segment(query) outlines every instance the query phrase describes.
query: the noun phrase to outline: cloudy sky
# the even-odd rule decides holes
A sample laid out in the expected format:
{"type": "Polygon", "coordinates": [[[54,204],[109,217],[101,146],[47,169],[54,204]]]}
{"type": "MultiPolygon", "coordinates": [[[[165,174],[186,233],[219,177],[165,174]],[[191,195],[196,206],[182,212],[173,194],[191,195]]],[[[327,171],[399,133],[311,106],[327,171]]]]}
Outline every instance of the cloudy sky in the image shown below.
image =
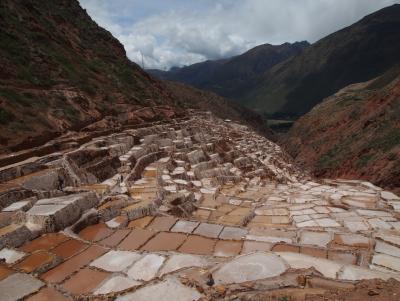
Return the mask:
{"type": "Polygon", "coordinates": [[[210,59],[218,59],[239,54],[257,45],[265,43],[276,44],[306,40],[312,43],[328,34],[353,23],[366,15],[386,6],[400,2],[400,0],[79,0],[81,5],[98,24],[111,32],[124,46],[130,59],[141,64],[141,55],[143,53],[145,68],[168,69],[173,66],[182,66],[210,59]]]}

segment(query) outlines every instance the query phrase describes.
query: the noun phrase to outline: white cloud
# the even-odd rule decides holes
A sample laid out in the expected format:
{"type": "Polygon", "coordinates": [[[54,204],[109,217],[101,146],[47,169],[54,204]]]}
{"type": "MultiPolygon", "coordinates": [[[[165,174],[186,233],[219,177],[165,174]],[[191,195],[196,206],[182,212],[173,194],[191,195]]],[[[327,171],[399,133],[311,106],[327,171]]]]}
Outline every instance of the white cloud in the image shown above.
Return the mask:
{"type": "Polygon", "coordinates": [[[398,0],[242,0],[191,1],[179,0],[149,0],[145,1],[133,0],[80,0],[81,4],[98,24],[109,30],[112,34],[118,38],[124,46],[130,59],[141,64],[141,54],[143,54],[146,68],[156,68],[165,69],[174,66],[180,66],[206,60],[227,57],[241,53],[256,45],[264,43],[277,44],[305,40],[313,42],[332,32],[349,25],[366,15],[380,8],[399,2],[398,0]]]}

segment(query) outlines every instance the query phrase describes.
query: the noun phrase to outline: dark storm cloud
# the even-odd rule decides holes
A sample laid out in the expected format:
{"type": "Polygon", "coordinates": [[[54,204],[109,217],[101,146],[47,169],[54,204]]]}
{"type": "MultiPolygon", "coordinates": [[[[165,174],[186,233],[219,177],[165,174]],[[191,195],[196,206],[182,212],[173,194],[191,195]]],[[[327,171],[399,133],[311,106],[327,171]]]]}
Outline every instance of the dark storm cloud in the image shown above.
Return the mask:
{"type": "Polygon", "coordinates": [[[208,0],[148,0],[144,1],[134,0],[80,0],[81,4],[96,22],[110,31],[123,43],[130,59],[136,62],[140,62],[142,53],[147,68],[165,68],[190,64],[208,59],[216,59],[236,55],[262,43],[280,44],[286,42],[306,40],[314,42],[328,34],[355,22],[364,16],[386,6],[400,2],[399,0],[218,0],[214,1],[208,0]]]}

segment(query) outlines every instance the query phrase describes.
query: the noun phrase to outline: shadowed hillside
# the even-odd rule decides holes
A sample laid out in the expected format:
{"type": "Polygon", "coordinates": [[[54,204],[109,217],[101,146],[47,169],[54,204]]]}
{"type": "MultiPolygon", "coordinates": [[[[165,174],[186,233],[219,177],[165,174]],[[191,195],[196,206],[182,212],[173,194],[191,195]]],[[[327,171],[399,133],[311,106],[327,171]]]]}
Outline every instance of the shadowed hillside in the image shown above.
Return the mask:
{"type": "Polygon", "coordinates": [[[214,92],[222,96],[239,101],[243,97],[253,85],[253,81],[261,74],[267,71],[275,65],[291,57],[300,53],[309,46],[308,41],[292,43],[286,43],[279,45],[274,45],[266,44],[257,46],[242,54],[231,58],[213,61],[207,61],[180,68],[173,68],[169,71],[153,70],[149,70],[149,72],[162,79],[177,81],[192,85],[196,87],[214,92]]]}
{"type": "Polygon", "coordinates": [[[358,22],[328,36],[313,44],[299,55],[273,67],[262,76],[258,80],[241,100],[242,104],[270,114],[296,116],[301,116],[326,97],[331,95],[347,85],[368,80],[381,74],[400,61],[400,5],[396,4],[378,11],[365,17],[358,22]]]}

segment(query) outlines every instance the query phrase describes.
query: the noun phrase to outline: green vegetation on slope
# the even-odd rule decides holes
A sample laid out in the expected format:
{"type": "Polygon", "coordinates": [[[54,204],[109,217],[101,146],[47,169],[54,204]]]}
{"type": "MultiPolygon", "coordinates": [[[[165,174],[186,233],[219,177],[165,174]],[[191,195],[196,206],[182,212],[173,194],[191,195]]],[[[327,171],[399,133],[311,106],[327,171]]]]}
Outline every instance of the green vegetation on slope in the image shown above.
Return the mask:
{"type": "Polygon", "coordinates": [[[162,79],[177,81],[195,86],[195,87],[215,92],[220,95],[231,99],[238,100],[252,87],[256,78],[274,66],[290,57],[297,55],[309,46],[308,42],[286,43],[279,45],[274,45],[266,44],[255,47],[240,55],[231,58],[213,61],[207,61],[180,68],[173,68],[169,71],[153,70],[148,70],[154,75],[162,79]]]}
{"type": "MultiPolygon", "coordinates": [[[[0,4],[0,140],[0,151],[15,150],[36,145],[70,129],[80,129],[108,117],[114,121],[114,125],[130,122],[141,122],[141,118],[135,115],[135,111],[147,106],[162,106],[167,112],[164,117],[180,115],[184,113],[180,104],[184,101],[161,81],[156,80],[127,58],[123,45],[107,31],[96,24],[80,6],[77,0],[40,1],[34,0],[2,0],[0,4]]],[[[210,109],[214,104],[207,102],[208,95],[197,97],[199,102],[205,101],[210,109]]],[[[227,105],[231,110],[240,116],[241,107],[227,105]]],[[[253,114],[253,119],[257,119],[258,115],[253,114]]],[[[215,97],[216,102],[222,101],[215,97]]]]}
{"type": "MultiPolygon", "coordinates": [[[[400,61],[400,3],[383,9],[367,16],[358,22],[326,37],[312,45],[299,55],[275,66],[260,77],[254,87],[241,99],[241,103],[261,111],[277,116],[301,116],[325,98],[333,94],[342,88],[354,83],[366,81],[383,73],[400,61]]],[[[379,84],[384,85],[385,81],[379,84]]]]}
{"type": "Polygon", "coordinates": [[[392,189],[399,189],[400,183],[400,66],[395,66],[373,81],[351,86],[326,99],[297,121],[282,142],[298,163],[308,166],[319,176],[346,177],[352,177],[356,176],[367,179],[379,185],[392,189]]]}

